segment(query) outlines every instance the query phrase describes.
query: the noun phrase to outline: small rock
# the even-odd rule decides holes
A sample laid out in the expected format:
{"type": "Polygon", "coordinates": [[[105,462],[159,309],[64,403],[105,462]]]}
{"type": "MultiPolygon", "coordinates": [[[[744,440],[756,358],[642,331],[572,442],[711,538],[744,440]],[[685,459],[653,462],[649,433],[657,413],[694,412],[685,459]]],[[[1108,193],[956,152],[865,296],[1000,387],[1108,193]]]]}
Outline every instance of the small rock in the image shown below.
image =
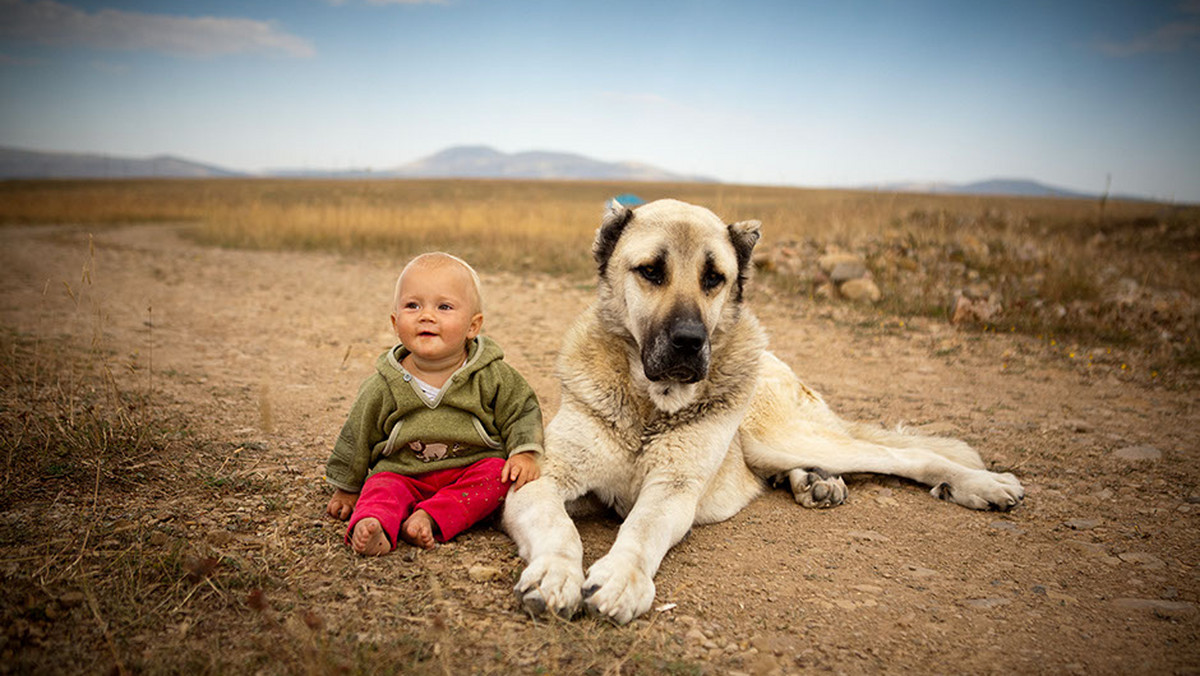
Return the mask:
{"type": "Polygon", "coordinates": [[[1105,548],[1101,545],[1094,543],[1069,539],[1064,541],[1064,545],[1072,549],[1088,554],[1102,557],[1107,555],[1105,548]]]}
{"type": "Polygon", "coordinates": [[[851,279],[842,283],[839,289],[842,296],[849,300],[857,302],[869,302],[874,303],[879,301],[882,296],[881,292],[878,287],[871,279],[859,278],[857,279],[851,279]]]}
{"type": "Polygon", "coordinates": [[[852,253],[836,252],[821,256],[818,260],[818,266],[821,271],[833,278],[833,271],[842,265],[844,272],[851,272],[857,267],[861,267],[863,271],[850,277],[845,277],[842,279],[849,279],[861,276],[865,273],[865,265],[861,257],[852,253]]]}
{"type": "Polygon", "coordinates": [[[895,507],[899,506],[899,502],[896,499],[889,496],[884,496],[882,495],[875,498],[875,502],[880,505],[890,507],[895,507]]]}
{"type": "Polygon", "coordinates": [[[863,593],[874,594],[880,594],[884,591],[883,588],[875,585],[863,584],[858,585],[854,585],[850,588],[863,593]]]}
{"type": "Polygon", "coordinates": [[[471,566],[468,570],[468,577],[474,582],[480,583],[490,581],[501,577],[501,571],[497,568],[479,564],[471,566]]]}
{"type": "Polygon", "coordinates": [[[1077,433],[1089,433],[1093,431],[1094,427],[1088,422],[1081,420],[1068,420],[1063,423],[1063,428],[1070,432],[1077,433]]]}
{"type": "Polygon", "coordinates": [[[911,565],[906,566],[906,572],[909,576],[917,578],[928,578],[936,576],[940,574],[934,570],[917,566],[911,565]]]}
{"type": "Polygon", "coordinates": [[[1026,533],[1025,531],[1017,526],[1017,525],[1009,521],[997,520],[999,521],[993,521],[989,523],[989,527],[995,529],[1010,532],[1018,535],[1026,533]]]}
{"type": "Polygon", "coordinates": [[[1118,598],[1113,601],[1113,605],[1120,609],[1140,611],[1150,611],[1161,617],[1176,618],[1194,615],[1196,611],[1196,606],[1190,602],[1174,601],[1155,599],[1125,598],[1118,598]]]}
{"type": "Polygon", "coordinates": [[[856,259],[837,263],[827,273],[832,282],[841,283],[863,278],[867,271],[865,264],[860,260],[856,259]]]}
{"type": "Polygon", "coordinates": [[[1090,530],[1097,527],[1100,522],[1096,519],[1071,519],[1063,524],[1074,530],[1090,530]]]}
{"type": "Polygon", "coordinates": [[[1132,446],[1119,449],[1113,452],[1113,455],[1118,458],[1129,461],[1159,461],[1162,457],[1162,452],[1155,447],[1142,445],[1144,446],[1132,446]]]}
{"type": "Polygon", "coordinates": [[[1062,605],[1078,605],[1078,600],[1074,597],[1060,592],[1052,591],[1047,591],[1047,595],[1049,599],[1059,602],[1062,605]]]}
{"type": "Polygon", "coordinates": [[[851,539],[860,541],[881,542],[890,542],[890,538],[874,531],[849,531],[847,534],[851,539]]]}
{"type": "Polygon", "coordinates": [[[1143,566],[1148,569],[1159,569],[1167,567],[1162,559],[1152,554],[1143,552],[1127,552],[1118,554],[1118,558],[1123,562],[1137,564],[1143,566]]]}
{"type": "Polygon", "coordinates": [[[1001,312],[1002,308],[1000,304],[992,299],[973,301],[960,293],[953,300],[951,304],[951,323],[956,325],[966,323],[989,323],[1001,312]]]}
{"type": "Polygon", "coordinates": [[[747,665],[751,673],[757,676],[775,673],[778,673],[780,668],[777,660],[773,655],[765,654],[757,654],[748,661],[747,665]]]}
{"type": "Polygon", "coordinates": [[[963,601],[962,605],[973,608],[980,609],[988,609],[1008,605],[1011,601],[1010,599],[997,597],[991,598],[968,599],[963,601]]]}

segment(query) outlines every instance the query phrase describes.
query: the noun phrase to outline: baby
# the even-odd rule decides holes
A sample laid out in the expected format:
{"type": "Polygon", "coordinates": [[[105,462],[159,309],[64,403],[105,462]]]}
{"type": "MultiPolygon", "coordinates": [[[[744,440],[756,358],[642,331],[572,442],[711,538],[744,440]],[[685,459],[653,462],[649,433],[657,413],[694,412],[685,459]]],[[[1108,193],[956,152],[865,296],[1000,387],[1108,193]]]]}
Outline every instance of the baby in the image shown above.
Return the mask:
{"type": "Polygon", "coordinates": [[[327,464],[326,477],[336,490],[326,509],[331,517],[349,521],[346,542],[361,555],[383,555],[395,549],[399,539],[426,549],[448,540],[496,510],[511,486],[515,490],[539,477],[542,448],[542,418],[536,395],[516,370],[504,362],[501,348],[487,337],[479,335],[483,321],[480,282],[474,270],[461,259],[441,252],[418,256],[405,267],[397,280],[391,322],[400,343],[376,359],[376,372],[363,383],[327,464]]]}

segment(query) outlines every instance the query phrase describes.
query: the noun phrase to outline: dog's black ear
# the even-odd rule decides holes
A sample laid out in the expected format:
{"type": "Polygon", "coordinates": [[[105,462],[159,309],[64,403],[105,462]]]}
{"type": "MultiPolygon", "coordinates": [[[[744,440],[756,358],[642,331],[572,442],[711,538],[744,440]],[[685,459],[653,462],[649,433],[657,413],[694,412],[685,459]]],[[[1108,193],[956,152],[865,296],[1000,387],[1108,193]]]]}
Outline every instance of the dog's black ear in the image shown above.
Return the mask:
{"type": "Polygon", "coordinates": [[[633,217],[633,211],[613,199],[609,202],[607,211],[597,232],[593,245],[593,256],[598,266],[599,275],[602,277],[606,274],[607,264],[625,227],[633,217]]]}
{"type": "Polygon", "coordinates": [[[750,272],[752,252],[761,235],[761,222],[757,220],[748,220],[735,223],[728,226],[729,237],[734,248],[738,265],[738,277],[735,297],[740,300],[750,272]]]}

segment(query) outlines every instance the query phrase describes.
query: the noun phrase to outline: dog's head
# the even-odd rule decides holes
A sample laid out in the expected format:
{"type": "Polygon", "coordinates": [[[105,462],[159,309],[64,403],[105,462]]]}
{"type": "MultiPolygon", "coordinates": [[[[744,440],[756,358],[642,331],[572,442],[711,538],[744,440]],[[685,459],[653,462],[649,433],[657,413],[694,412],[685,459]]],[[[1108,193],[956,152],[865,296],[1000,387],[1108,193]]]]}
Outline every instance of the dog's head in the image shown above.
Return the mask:
{"type": "Polygon", "coordinates": [[[598,231],[592,250],[599,269],[599,309],[608,329],[626,336],[636,345],[645,377],[653,383],[689,385],[707,378],[714,336],[736,319],[750,268],[751,253],[760,235],[760,222],[746,221],[728,225],[707,209],[674,200],[659,200],[632,210],[613,202],[598,231]]]}

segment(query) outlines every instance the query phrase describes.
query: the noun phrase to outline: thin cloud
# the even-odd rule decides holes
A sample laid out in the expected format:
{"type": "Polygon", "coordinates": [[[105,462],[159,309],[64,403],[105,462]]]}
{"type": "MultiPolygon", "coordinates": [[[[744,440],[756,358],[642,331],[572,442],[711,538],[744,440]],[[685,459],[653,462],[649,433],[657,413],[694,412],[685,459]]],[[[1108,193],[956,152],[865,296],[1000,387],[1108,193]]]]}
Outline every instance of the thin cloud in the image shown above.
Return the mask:
{"type": "Polygon", "coordinates": [[[1149,53],[1174,53],[1190,50],[1200,50],[1200,19],[1194,15],[1200,14],[1200,0],[1189,0],[1177,6],[1182,13],[1192,15],[1184,19],[1170,22],[1149,33],[1137,36],[1131,40],[1122,42],[1106,41],[1097,44],[1100,51],[1113,57],[1126,57],[1149,53]]]}
{"type": "Polygon", "coordinates": [[[92,13],[51,0],[0,0],[0,38],[57,46],[79,46],[118,51],[152,51],[182,56],[207,57],[249,52],[273,52],[292,57],[312,57],[316,51],[308,41],[281,30],[272,22],[230,17],[192,17],[103,9],[92,13]]]}

